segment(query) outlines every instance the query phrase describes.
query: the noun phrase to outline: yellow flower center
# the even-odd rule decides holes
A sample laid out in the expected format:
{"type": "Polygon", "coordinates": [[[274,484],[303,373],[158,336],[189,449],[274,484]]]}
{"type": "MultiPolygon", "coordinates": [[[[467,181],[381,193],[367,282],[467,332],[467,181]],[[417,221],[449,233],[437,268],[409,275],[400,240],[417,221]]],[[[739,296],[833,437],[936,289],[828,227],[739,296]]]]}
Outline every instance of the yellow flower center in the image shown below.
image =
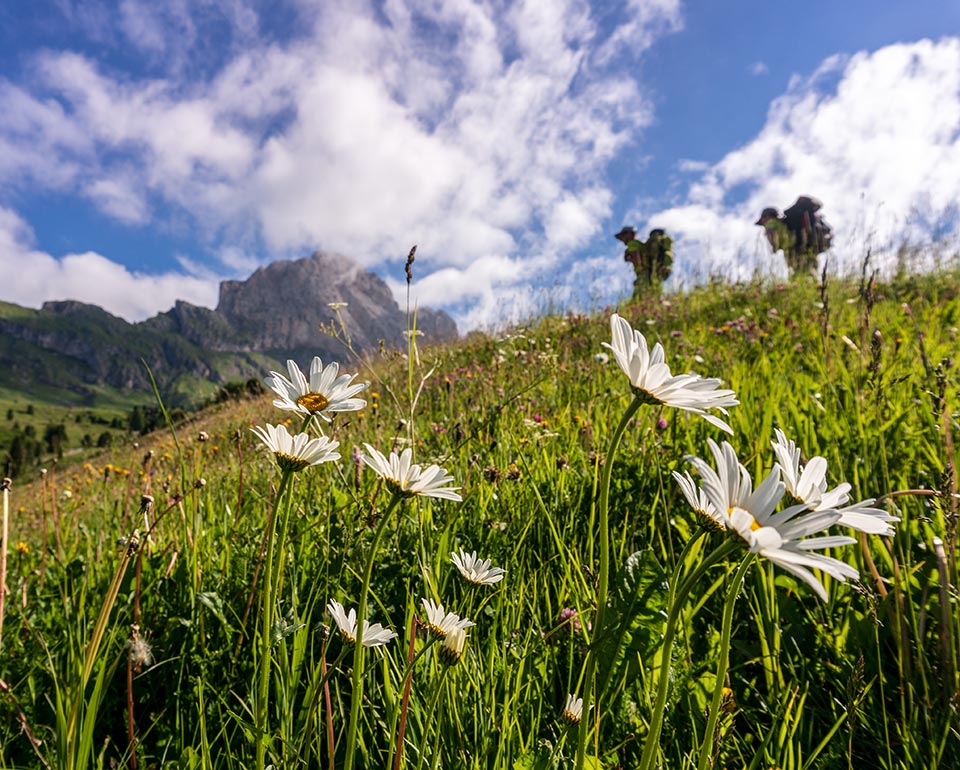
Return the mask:
{"type": "Polygon", "coordinates": [[[303,407],[308,411],[312,413],[320,412],[327,408],[329,404],[327,397],[319,393],[307,393],[296,400],[297,405],[303,407]]]}

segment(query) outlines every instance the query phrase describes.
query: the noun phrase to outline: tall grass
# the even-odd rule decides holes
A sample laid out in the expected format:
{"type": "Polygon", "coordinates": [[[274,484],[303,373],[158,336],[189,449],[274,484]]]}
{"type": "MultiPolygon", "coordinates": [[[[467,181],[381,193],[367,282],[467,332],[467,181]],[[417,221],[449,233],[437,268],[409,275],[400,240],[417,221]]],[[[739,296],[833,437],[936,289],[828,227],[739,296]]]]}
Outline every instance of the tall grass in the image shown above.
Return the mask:
{"type": "Polygon", "coordinates": [[[960,324],[957,274],[877,285],[874,281],[722,286],[622,306],[618,312],[665,347],[672,370],[720,377],[742,402],[728,415],[740,458],[756,475],[768,468],[773,428],[781,428],[810,455],[828,459],[831,485],[848,480],[856,499],[884,495],[883,504],[902,518],[893,539],[870,538],[835,554],[860,569],[860,583],[827,582],[829,602],[763,560],[735,577],[735,560],[707,567],[682,608],[672,641],[663,646],[664,621],[678,577],[697,571],[719,535],[695,541],[697,523],[669,474],[720,434],[702,420],[647,406],[627,422],[616,458],[606,457],[615,430],[632,397],[618,368],[595,358],[609,338],[608,316],[551,315],[498,336],[472,335],[454,347],[412,349],[354,365],[371,382],[364,411],[340,415],[324,431],[342,444],[336,468],[304,470],[290,481],[283,547],[270,552],[278,479],[272,458],[257,449],[251,425],[285,420],[266,397],[207,412],[192,438],[158,435],[136,451],[47,475],[41,491],[14,487],[0,669],[0,767],[73,767],[245,768],[255,764],[259,726],[266,724],[265,763],[280,767],[343,767],[349,752],[355,767],[535,769],[572,766],[579,731],[560,716],[568,695],[584,692],[584,665],[593,650],[598,711],[590,711],[586,766],[636,768],[665,682],[655,761],[662,767],[960,767],[960,615],[957,611],[957,328],[960,324]],[[386,516],[390,498],[377,476],[353,458],[364,441],[386,452],[411,446],[420,464],[442,464],[462,486],[463,503],[413,497],[386,516]],[[329,600],[359,606],[371,557],[367,618],[392,627],[400,637],[359,657],[325,614],[329,600]],[[461,657],[451,665],[423,626],[422,597],[474,621],[461,657]],[[460,548],[488,557],[508,574],[492,587],[464,582],[449,559],[460,548]],[[611,556],[604,626],[596,625],[602,542],[611,556]],[[157,500],[148,543],[137,501],[142,493],[157,500]],[[599,532],[599,494],[604,473],[609,474],[609,521],[599,532]],[[268,574],[277,600],[265,629],[261,600],[268,574]],[[150,648],[152,663],[129,664],[137,640],[150,648]],[[139,552],[115,543],[140,527],[139,552]]]}

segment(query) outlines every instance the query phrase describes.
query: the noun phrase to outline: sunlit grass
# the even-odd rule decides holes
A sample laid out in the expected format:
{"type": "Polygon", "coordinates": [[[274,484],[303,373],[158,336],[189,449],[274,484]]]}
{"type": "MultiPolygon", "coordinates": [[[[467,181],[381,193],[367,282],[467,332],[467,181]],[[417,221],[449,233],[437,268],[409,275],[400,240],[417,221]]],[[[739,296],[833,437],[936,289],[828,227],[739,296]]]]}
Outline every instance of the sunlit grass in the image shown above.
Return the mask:
{"type": "Polygon", "coordinates": [[[303,416],[275,410],[270,396],[213,409],[173,435],[162,432],[78,466],[49,468],[44,479],[13,486],[0,676],[0,767],[79,766],[244,768],[255,765],[258,724],[266,724],[265,762],[281,767],[344,767],[349,752],[355,767],[532,769],[573,766],[579,739],[569,697],[582,697],[588,649],[595,649],[599,713],[583,711],[586,766],[638,768],[663,670],[671,671],[655,758],[665,767],[737,767],[955,767],[959,765],[960,619],[957,610],[956,357],[960,307],[955,274],[875,287],[853,283],[721,286],[617,308],[651,342],[662,342],[671,371],[719,378],[741,401],[726,416],[740,460],[757,479],[768,471],[775,428],[781,428],[806,454],[827,459],[829,485],[848,480],[854,500],[904,491],[881,502],[902,519],[892,540],[872,538],[830,553],[857,568],[861,581],[844,585],[825,577],[826,603],[800,581],[760,560],[744,572],[743,589],[729,600],[736,561],[708,568],[682,611],[671,647],[661,649],[671,576],[694,572],[719,540],[692,541],[699,524],[670,474],[726,435],[696,415],[648,404],[628,420],[615,460],[607,457],[613,433],[632,398],[628,381],[601,344],[610,341],[609,313],[549,316],[501,335],[475,335],[450,348],[420,348],[417,362],[393,353],[343,367],[369,382],[362,411],[338,414],[322,432],[339,443],[340,460],[289,477],[289,512],[278,503],[278,466],[250,429],[270,422],[299,432],[303,416]],[[435,463],[448,472],[463,501],[416,496],[391,509],[394,489],[362,461],[366,444],[382,453],[409,449],[422,470],[435,463]],[[398,636],[360,655],[326,609],[334,600],[398,636]],[[609,471],[609,597],[603,635],[595,632],[602,557],[599,499],[604,470],[609,471]],[[428,630],[423,598],[475,624],[449,646],[428,630]],[[506,575],[488,586],[468,583],[451,557],[462,552],[488,559],[506,575]],[[133,666],[127,641],[139,636],[151,646],[154,663],[133,666]],[[270,562],[265,534],[279,509],[286,531],[270,562]],[[140,529],[141,549],[126,566],[116,541],[140,529]],[[267,571],[277,602],[264,632],[262,598],[267,571]],[[717,684],[718,650],[729,637],[729,667],[717,684]],[[140,505],[144,493],[156,501],[146,525],[140,505]],[[70,730],[70,707],[91,720],[70,730]],[[258,717],[256,692],[267,692],[265,717],[258,717]],[[122,572],[115,603],[109,585],[122,572]]]}

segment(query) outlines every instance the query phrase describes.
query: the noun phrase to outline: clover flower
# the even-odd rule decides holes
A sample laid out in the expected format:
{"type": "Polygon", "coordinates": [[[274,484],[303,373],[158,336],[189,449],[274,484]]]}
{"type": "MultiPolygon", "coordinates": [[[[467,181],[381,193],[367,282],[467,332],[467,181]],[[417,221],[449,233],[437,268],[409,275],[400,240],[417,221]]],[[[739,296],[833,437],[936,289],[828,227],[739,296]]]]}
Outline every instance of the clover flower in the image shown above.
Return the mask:
{"type": "Polygon", "coordinates": [[[368,383],[352,384],[356,374],[345,374],[338,376],[340,366],[335,361],[324,367],[321,358],[315,355],[311,363],[308,381],[294,360],[287,360],[289,378],[273,370],[264,382],[280,397],[272,403],[278,408],[321,417],[328,422],[332,419],[328,413],[358,411],[366,407],[366,401],[355,396],[367,387],[368,383]]]}
{"type": "Polygon", "coordinates": [[[363,462],[382,477],[390,490],[404,497],[420,496],[447,499],[460,502],[463,498],[456,492],[461,488],[444,486],[455,479],[434,463],[423,470],[418,464],[411,464],[412,450],[408,447],[398,456],[394,451],[387,457],[365,442],[366,454],[362,456],[363,462]]]}
{"type": "Polygon", "coordinates": [[[325,462],[340,459],[340,454],[336,451],[340,443],[324,437],[311,438],[306,432],[291,436],[284,425],[255,426],[252,431],[275,456],[282,471],[297,472],[307,467],[325,462]]]}
{"type": "Polygon", "coordinates": [[[645,337],[617,313],[611,316],[612,343],[601,343],[610,349],[622,371],[626,374],[635,395],[648,403],[666,405],[700,415],[711,424],[729,433],[734,433],[727,423],[714,415],[708,414],[706,410],[715,409],[727,415],[726,407],[740,404],[732,390],[718,388],[721,380],[714,378],[704,378],[695,374],[672,375],[666,363],[662,345],[658,343],[649,351],[645,337]]]}
{"type": "Polygon", "coordinates": [[[480,560],[475,551],[468,555],[462,548],[459,552],[451,554],[451,560],[465,579],[472,584],[480,586],[487,585],[492,585],[502,580],[505,574],[503,569],[496,567],[491,567],[491,559],[480,560]]]}
{"type": "MultiPolygon", "coordinates": [[[[356,644],[357,620],[357,611],[353,607],[347,613],[342,605],[334,600],[329,600],[327,607],[341,634],[350,644],[356,644]]],[[[385,628],[379,623],[371,624],[365,619],[363,623],[362,646],[367,647],[376,647],[385,645],[398,636],[395,632],[385,628]]]]}

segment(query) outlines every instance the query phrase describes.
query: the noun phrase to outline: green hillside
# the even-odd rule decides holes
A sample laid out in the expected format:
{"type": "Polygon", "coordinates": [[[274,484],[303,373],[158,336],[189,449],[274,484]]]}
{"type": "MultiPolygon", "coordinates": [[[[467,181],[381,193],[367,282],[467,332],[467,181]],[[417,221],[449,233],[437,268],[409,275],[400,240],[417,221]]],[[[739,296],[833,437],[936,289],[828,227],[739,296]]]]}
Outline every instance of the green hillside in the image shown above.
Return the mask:
{"type": "Polygon", "coordinates": [[[871,280],[706,286],[688,294],[624,303],[617,311],[652,346],[661,342],[670,371],[720,379],[740,400],[725,416],[730,436],[700,416],[639,393],[639,407],[611,350],[611,309],[591,315],[553,315],[498,335],[473,334],[456,346],[409,351],[345,369],[370,382],[363,411],[344,411],[319,428],[339,445],[340,459],[285,475],[249,428],[272,422],[299,432],[303,416],[272,407],[273,394],[216,405],[192,421],[87,458],[87,463],[17,482],[11,492],[6,604],[0,643],[0,767],[145,767],[198,768],[298,767],[535,770],[551,768],[960,768],[960,624],[957,559],[958,344],[960,275],[954,273],[876,285],[871,280]],[[771,514],[763,506],[781,488],[761,482],[777,460],[770,446],[778,428],[799,447],[809,482],[824,458],[826,492],[848,482],[850,503],[869,499],[894,521],[892,538],[850,530],[833,511],[771,514]],[[422,472],[435,462],[449,473],[463,501],[406,494],[357,459],[367,443],[380,452],[410,449],[422,472]],[[690,455],[716,468],[707,440],[729,441],[757,493],[751,497],[737,471],[714,491],[738,500],[723,512],[704,498],[695,513],[671,473],[695,472],[690,455]],[[334,600],[398,636],[366,650],[329,610],[334,600]],[[475,586],[451,560],[463,549],[506,571],[500,581],[475,586]],[[751,555],[746,540],[760,531],[803,546],[787,555],[784,544],[751,555]],[[826,554],[813,586],[782,560],[826,554]],[[426,598],[474,624],[461,636],[423,605],[426,598]],[[738,510],[754,517],[742,531],[733,526],[738,510]]]}
{"type": "Polygon", "coordinates": [[[163,388],[168,402],[181,407],[195,407],[217,391],[218,384],[249,377],[260,366],[275,366],[274,359],[254,351],[235,355],[205,349],[158,322],[131,324],[95,306],[76,302],[50,303],[39,311],[0,301],[0,358],[5,364],[0,370],[0,392],[24,397],[25,401],[65,407],[122,409],[153,402],[150,373],[163,388]]]}

